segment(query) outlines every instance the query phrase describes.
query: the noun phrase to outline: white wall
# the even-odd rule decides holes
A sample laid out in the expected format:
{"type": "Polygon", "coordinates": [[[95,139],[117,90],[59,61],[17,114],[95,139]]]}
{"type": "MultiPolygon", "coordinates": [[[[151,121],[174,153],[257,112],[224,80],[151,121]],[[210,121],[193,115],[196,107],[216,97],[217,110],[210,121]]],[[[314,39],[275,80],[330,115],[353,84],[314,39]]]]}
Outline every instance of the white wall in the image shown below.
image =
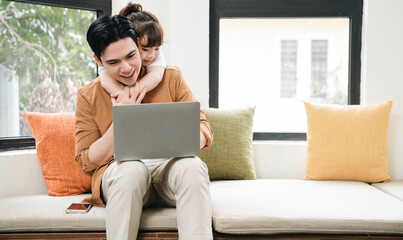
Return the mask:
{"type": "MultiPolygon", "coordinates": [[[[189,0],[137,0],[133,2],[139,3],[143,6],[143,10],[149,11],[157,16],[164,30],[164,43],[162,49],[168,65],[174,65],[180,67],[185,78],[197,99],[200,101],[202,106],[208,106],[209,96],[209,7],[209,0],[187,1],[189,0]]],[[[112,0],[112,11],[115,15],[130,1],[126,0],[112,0]]]]}
{"type": "MultiPolygon", "coordinates": [[[[403,66],[403,33],[402,29],[403,23],[403,0],[365,0],[365,11],[363,24],[362,79],[362,104],[369,104],[376,103],[388,100],[393,100],[393,106],[391,115],[388,146],[389,171],[392,179],[403,179],[403,74],[401,70],[403,66]]],[[[209,92],[208,88],[209,34],[209,0],[192,1],[180,0],[140,0],[144,8],[158,16],[166,33],[166,42],[162,48],[166,56],[168,64],[180,66],[188,83],[204,107],[208,105],[209,92]]],[[[303,178],[306,159],[306,142],[275,142],[266,141],[253,143],[258,178],[303,178]]],[[[117,13],[127,2],[127,0],[113,0],[113,12],[117,13]]]]}
{"type": "Polygon", "coordinates": [[[371,104],[393,99],[393,104],[390,121],[388,141],[388,150],[389,172],[392,178],[396,178],[403,179],[403,77],[403,62],[402,58],[403,54],[403,1],[399,0],[367,0],[365,3],[367,8],[366,23],[366,28],[364,31],[363,50],[365,59],[363,59],[363,74],[365,78],[362,88],[363,93],[362,102],[367,104],[371,104]]]}

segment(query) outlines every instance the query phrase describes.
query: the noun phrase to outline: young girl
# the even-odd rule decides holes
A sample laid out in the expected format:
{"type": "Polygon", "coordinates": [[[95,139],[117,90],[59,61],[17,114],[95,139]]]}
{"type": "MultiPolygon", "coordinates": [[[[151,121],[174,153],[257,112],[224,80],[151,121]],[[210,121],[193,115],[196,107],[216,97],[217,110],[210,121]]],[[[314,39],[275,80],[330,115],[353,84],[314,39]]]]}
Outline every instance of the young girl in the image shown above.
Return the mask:
{"type": "MultiPolygon", "coordinates": [[[[140,4],[130,3],[118,13],[120,15],[125,16],[130,19],[139,35],[138,42],[138,47],[140,51],[140,55],[142,60],[142,66],[144,66],[146,70],[146,74],[139,82],[139,86],[146,89],[147,92],[155,88],[159,83],[162,80],[166,65],[164,57],[160,51],[160,47],[163,42],[163,30],[157,18],[151,13],[142,10],[142,6],[140,4]]],[[[104,71],[99,71],[101,84],[109,94],[110,93],[111,97],[115,98],[117,102],[121,102],[119,97],[123,91],[124,87],[116,81],[115,81],[104,71]]]]}

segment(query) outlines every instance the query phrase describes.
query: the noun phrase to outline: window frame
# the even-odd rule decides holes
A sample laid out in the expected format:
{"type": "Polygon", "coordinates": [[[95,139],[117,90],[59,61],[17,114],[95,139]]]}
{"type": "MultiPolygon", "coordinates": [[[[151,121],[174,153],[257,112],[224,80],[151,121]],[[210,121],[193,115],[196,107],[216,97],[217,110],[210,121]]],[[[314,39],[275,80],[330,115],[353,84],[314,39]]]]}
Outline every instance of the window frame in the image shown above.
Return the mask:
{"type": "MultiPolygon", "coordinates": [[[[112,12],[112,0],[67,0],[63,1],[53,0],[6,0],[9,1],[25,3],[44,5],[48,6],[70,8],[75,9],[79,9],[92,11],[96,11],[98,17],[105,15],[110,15],[112,12]]],[[[0,137],[0,152],[3,151],[17,150],[26,149],[35,149],[35,142],[34,137],[20,136],[18,137],[0,137]]]]}
{"type": "MultiPolygon", "coordinates": [[[[349,32],[349,53],[348,76],[348,105],[360,105],[361,65],[362,28],[363,6],[363,0],[335,0],[331,1],[323,0],[251,0],[247,1],[241,0],[210,0],[210,42],[209,65],[209,107],[218,108],[219,104],[219,38],[220,31],[219,26],[221,18],[287,18],[291,17],[298,18],[327,17],[348,17],[350,21],[349,32]]],[[[275,140],[306,141],[306,133],[253,132],[253,140],[275,140]]]]}

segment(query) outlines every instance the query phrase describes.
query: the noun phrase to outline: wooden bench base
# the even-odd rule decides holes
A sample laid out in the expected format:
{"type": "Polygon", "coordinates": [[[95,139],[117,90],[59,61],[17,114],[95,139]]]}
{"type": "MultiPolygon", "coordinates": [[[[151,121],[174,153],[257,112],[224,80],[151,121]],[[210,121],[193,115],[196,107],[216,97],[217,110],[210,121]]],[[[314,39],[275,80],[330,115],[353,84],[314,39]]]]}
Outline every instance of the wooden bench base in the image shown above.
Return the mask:
{"type": "MultiPolygon", "coordinates": [[[[372,239],[381,240],[403,240],[403,236],[395,236],[351,235],[329,235],[317,234],[313,235],[309,234],[293,234],[261,235],[235,235],[216,233],[215,231],[214,236],[214,240],[233,240],[237,239],[260,240],[345,240],[349,239],[354,240],[374,240],[372,239]]],[[[75,240],[79,239],[86,240],[106,240],[106,232],[77,232],[75,233],[0,233],[0,239],[18,239],[22,240],[33,239],[52,239],[75,240]]],[[[137,240],[154,240],[158,239],[171,240],[178,239],[178,232],[140,232],[137,240]]]]}

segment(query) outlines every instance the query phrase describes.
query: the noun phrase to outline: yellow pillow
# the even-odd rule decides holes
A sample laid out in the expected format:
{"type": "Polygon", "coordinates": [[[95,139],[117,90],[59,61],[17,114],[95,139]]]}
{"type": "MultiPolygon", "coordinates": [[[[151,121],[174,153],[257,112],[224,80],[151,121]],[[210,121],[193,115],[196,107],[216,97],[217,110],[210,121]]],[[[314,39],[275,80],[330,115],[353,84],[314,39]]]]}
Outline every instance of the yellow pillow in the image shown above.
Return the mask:
{"type": "Polygon", "coordinates": [[[369,183],[386,181],[390,178],[388,173],[387,150],[387,137],[390,113],[392,105],[392,101],[388,101],[377,105],[359,106],[341,106],[317,105],[305,102],[308,128],[307,135],[308,146],[307,153],[307,163],[305,177],[306,180],[343,180],[360,181],[369,183]]]}

